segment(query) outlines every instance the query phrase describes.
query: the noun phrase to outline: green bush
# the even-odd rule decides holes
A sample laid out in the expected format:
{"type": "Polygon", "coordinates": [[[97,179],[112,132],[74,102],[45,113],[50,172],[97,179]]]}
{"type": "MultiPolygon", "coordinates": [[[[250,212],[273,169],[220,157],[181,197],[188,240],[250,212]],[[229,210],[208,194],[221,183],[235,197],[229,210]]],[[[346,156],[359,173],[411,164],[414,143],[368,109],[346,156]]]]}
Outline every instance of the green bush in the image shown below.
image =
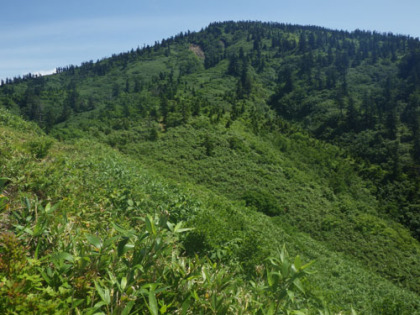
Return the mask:
{"type": "Polygon", "coordinates": [[[49,138],[45,137],[44,137],[29,142],[29,147],[30,151],[35,157],[39,159],[43,158],[47,156],[49,150],[53,143],[53,140],[49,138]]]}
{"type": "Polygon", "coordinates": [[[276,198],[272,195],[266,192],[260,191],[248,191],[243,195],[242,200],[244,200],[247,207],[252,207],[261,212],[269,216],[276,216],[281,214],[281,208],[276,198]]]}
{"type": "Polygon", "coordinates": [[[8,203],[8,199],[2,192],[5,187],[10,180],[11,179],[0,177],[0,213],[5,210],[7,210],[9,206],[8,203]]]}

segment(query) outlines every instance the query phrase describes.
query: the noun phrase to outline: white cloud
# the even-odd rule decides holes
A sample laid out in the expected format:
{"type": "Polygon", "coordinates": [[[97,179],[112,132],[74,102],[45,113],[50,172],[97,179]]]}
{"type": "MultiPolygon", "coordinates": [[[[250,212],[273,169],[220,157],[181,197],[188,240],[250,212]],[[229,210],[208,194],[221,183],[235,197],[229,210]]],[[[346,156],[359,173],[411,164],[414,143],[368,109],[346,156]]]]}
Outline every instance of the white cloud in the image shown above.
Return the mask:
{"type": "Polygon", "coordinates": [[[55,69],[47,70],[41,70],[34,73],[40,75],[44,76],[54,74],[56,73],[56,69],[54,68],[55,69]]]}

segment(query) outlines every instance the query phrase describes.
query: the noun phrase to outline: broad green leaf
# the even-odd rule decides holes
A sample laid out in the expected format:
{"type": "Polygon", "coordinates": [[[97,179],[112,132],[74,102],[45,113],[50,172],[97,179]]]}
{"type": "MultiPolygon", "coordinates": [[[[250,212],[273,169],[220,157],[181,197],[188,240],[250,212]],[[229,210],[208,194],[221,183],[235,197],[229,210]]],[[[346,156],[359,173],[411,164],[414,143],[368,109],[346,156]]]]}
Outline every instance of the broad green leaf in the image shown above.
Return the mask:
{"type": "Polygon", "coordinates": [[[39,221],[38,222],[35,226],[33,230],[33,236],[38,237],[42,235],[45,231],[46,226],[39,221]]]}
{"type": "Polygon", "coordinates": [[[97,309],[105,305],[108,305],[103,301],[99,302],[94,305],[94,308],[98,308],[97,309]]]}
{"type": "Polygon", "coordinates": [[[94,282],[96,290],[101,298],[103,301],[104,299],[104,292],[103,290],[97,282],[96,281],[94,282]]]}
{"type": "Polygon", "coordinates": [[[29,228],[25,228],[24,231],[25,232],[30,235],[33,236],[34,234],[34,232],[29,228]]]}
{"type": "Polygon", "coordinates": [[[315,260],[311,261],[310,262],[306,264],[301,267],[301,270],[303,270],[309,267],[316,262],[315,261],[315,260]]]}
{"type": "Polygon", "coordinates": [[[110,295],[110,290],[107,288],[106,287],[104,291],[104,295],[105,299],[104,302],[108,304],[106,305],[110,304],[111,300],[110,295]]]}
{"type": "Polygon", "coordinates": [[[206,268],[203,267],[202,270],[201,275],[202,273],[202,277],[204,282],[207,280],[208,276],[208,274],[206,268]]]}
{"type": "Polygon", "coordinates": [[[51,203],[48,203],[45,208],[46,209],[44,209],[46,213],[49,213],[51,209],[51,203]]]}
{"type": "Polygon", "coordinates": [[[186,315],[190,306],[191,302],[192,302],[190,296],[182,303],[181,312],[182,315],[186,315]]]}
{"type": "Polygon", "coordinates": [[[149,292],[149,309],[152,314],[153,315],[158,315],[158,306],[154,290],[151,289],[149,292]]]}
{"type": "Polygon", "coordinates": [[[52,259],[56,259],[62,261],[74,262],[74,258],[71,254],[64,252],[58,252],[60,253],[55,253],[52,255],[52,259]]]}
{"type": "Polygon", "coordinates": [[[107,239],[103,241],[102,247],[109,247],[114,245],[116,240],[120,239],[120,236],[113,236],[115,237],[107,238],[107,239]]]}
{"type": "Polygon", "coordinates": [[[281,266],[281,269],[280,270],[283,277],[286,278],[288,277],[290,272],[290,268],[291,266],[287,260],[283,261],[283,262],[281,266]]]}
{"type": "Polygon", "coordinates": [[[25,197],[25,203],[26,207],[28,210],[32,208],[31,206],[31,202],[30,202],[29,198],[25,197]]]}
{"type": "Polygon", "coordinates": [[[153,219],[149,214],[146,218],[146,228],[149,233],[153,235],[156,235],[156,229],[153,219]]]}
{"type": "Polygon", "coordinates": [[[88,234],[87,233],[86,238],[90,244],[99,249],[102,247],[102,242],[100,238],[94,235],[88,234]]]}
{"type": "Polygon", "coordinates": [[[298,270],[300,269],[302,264],[301,265],[301,260],[299,255],[298,254],[295,258],[294,263],[295,268],[298,270]]]}
{"type": "Polygon", "coordinates": [[[125,307],[121,314],[122,315],[129,315],[131,310],[133,307],[135,303],[135,301],[130,301],[125,307]]]}
{"type": "Polygon", "coordinates": [[[127,278],[125,277],[124,276],[121,280],[121,289],[124,290],[125,290],[127,283],[127,278]]]}
{"type": "Polygon", "coordinates": [[[42,270],[40,271],[42,278],[48,283],[46,284],[50,284],[51,282],[50,276],[49,278],[47,274],[44,270],[42,270]]]}
{"type": "Polygon", "coordinates": [[[301,283],[299,279],[297,279],[293,281],[293,283],[302,293],[306,293],[305,292],[301,283]]]}
{"type": "Polygon", "coordinates": [[[173,232],[178,233],[182,233],[188,231],[194,230],[194,228],[182,228],[182,226],[183,222],[179,222],[175,227],[173,231],[173,232]]]}
{"type": "Polygon", "coordinates": [[[117,224],[113,223],[112,224],[113,228],[120,233],[126,237],[130,237],[134,235],[135,233],[132,229],[128,230],[124,228],[117,224]]]}
{"type": "Polygon", "coordinates": [[[111,272],[112,271],[108,269],[107,271],[109,278],[110,281],[112,285],[117,284],[119,285],[118,281],[117,283],[117,279],[116,276],[111,272]]]}
{"type": "Polygon", "coordinates": [[[266,315],[274,315],[275,313],[275,305],[272,303],[271,303],[268,310],[267,311],[266,315]]]}
{"type": "Polygon", "coordinates": [[[124,238],[118,243],[117,250],[118,256],[120,257],[126,253],[127,251],[126,244],[128,243],[129,239],[130,238],[124,238]]]}
{"type": "Polygon", "coordinates": [[[272,272],[268,271],[267,272],[267,280],[268,284],[270,287],[273,286],[274,283],[272,275],[272,272]]]}
{"type": "Polygon", "coordinates": [[[41,243],[42,242],[38,242],[37,246],[36,247],[35,253],[34,254],[34,258],[37,259],[38,259],[39,250],[41,243]]]}
{"type": "Polygon", "coordinates": [[[173,232],[174,230],[174,224],[168,221],[169,222],[166,222],[167,225],[170,231],[173,232]]]}
{"type": "Polygon", "coordinates": [[[44,208],[45,213],[49,214],[54,212],[57,209],[58,205],[58,204],[53,205],[55,206],[51,206],[51,203],[48,203],[45,208],[45,210],[44,208]]]}
{"type": "Polygon", "coordinates": [[[165,314],[167,311],[168,306],[165,304],[164,306],[163,304],[159,310],[160,314],[165,314]]]}
{"type": "Polygon", "coordinates": [[[285,245],[284,244],[280,253],[280,258],[283,263],[286,255],[287,256],[285,245]]]}
{"type": "Polygon", "coordinates": [[[295,297],[295,295],[293,291],[289,290],[287,290],[287,294],[289,297],[289,299],[293,301],[295,297]]]}
{"type": "Polygon", "coordinates": [[[106,288],[104,291],[101,286],[95,281],[95,286],[96,290],[103,301],[104,303],[105,301],[106,305],[110,304],[110,294],[109,289],[106,288]]]}
{"type": "Polygon", "coordinates": [[[84,299],[75,299],[71,297],[70,300],[71,298],[72,303],[72,307],[76,307],[78,306],[84,302],[84,299]]]}

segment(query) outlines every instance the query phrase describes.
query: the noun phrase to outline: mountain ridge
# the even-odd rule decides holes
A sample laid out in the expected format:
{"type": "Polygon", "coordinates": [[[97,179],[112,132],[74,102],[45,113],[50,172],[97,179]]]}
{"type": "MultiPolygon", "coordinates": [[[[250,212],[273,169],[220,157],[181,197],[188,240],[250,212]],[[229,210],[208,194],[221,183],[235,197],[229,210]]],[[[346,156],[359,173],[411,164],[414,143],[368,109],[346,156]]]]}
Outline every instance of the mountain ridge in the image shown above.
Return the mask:
{"type": "MultiPolygon", "coordinates": [[[[419,104],[419,40],[408,37],[357,31],[333,31],[319,27],[255,22],[227,22],[213,24],[199,32],[181,34],[150,46],[96,62],[88,62],[79,67],[69,66],[48,77],[17,79],[0,87],[0,103],[10,111],[37,122],[49,135],[61,141],[80,143],[88,141],[117,149],[121,159],[132,159],[132,163],[190,189],[206,202],[206,209],[196,210],[174,193],[169,197],[181,200],[166,209],[176,221],[186,221],[194,230],[181,240],[187,255],[205,255],[228,265],[238,261],[246,277],[256,277],[255,269],[274,249],[269,231],[253,228],[249,216],[261,227],[265,225],[288,245],[293,253],[319,260],[332,271],[327,273],[314,265],[321,274],[314,277],[318,286],[307,283],[313,291],[321,294],[336,311],[353,306],[367,313],[415,313],[420,307],[414,302],[419,292],[419,270],[416,265],[420,252],[418,238],[418,179],[416,175],[419,104]],[[374,293],[376,286],[351,276],[352,271],[381,284],[384,294],[374,293]],[[370,292],[367,298],[355,292],[345,297],[351,285],[370,292]],[[191,47],[200,47],[206,58],[198,57],[191,47]],[[322,248],[325,258],[310,250],[311,246],[322,248]]],[[[40,182],[20,178],[10,166],[2,168],[2,176],[12,178],[12,190],[35,194],[45,208],[48,200],[59,202],[62,197],[56,192],[52,198],[41,191],[54,191],[52,182],[48,183],[46,173],[40,173],[40,182]]],[[[49,148],[55,140],[42,139],[30,145],[29,154],[38,159],[55,155],[49,148]]],[[[117,209],[126,207],[118,198],[128,198],[136,189],[116,189],[116,194],[106,206],[117,209]]],[[[76,186],[83,188],[79,173],[75,178],[76,186]]],[[[158,194],[154,196],[163,204],[168,202],[158,194]]],[[[15,207],[18,202],[17,195],[12,198],[15,207]]]]}

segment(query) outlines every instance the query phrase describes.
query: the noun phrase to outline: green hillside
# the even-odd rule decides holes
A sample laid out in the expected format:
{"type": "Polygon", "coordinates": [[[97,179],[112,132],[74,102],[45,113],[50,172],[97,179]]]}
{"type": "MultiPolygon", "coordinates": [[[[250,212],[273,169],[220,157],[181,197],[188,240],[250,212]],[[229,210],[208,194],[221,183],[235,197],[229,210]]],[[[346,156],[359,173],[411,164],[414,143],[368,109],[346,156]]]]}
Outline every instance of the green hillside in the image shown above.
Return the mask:
{"type": "Polygon", "coordinates": [[[169,314],[310,314],[351,313],[353,308],[359,314],[420,314],[420,227],[418,163],[420,159],[420,53],[420,40],[404,36],[356,31],[351,33],[320,28],[260,22],[214,23],[200,32],[181,34],[150,46],[94,62],[61,68],[52,76],[6,79],[0,91],[0,147],[1,231],[0,238],[0,312],[14,314],[33,310],[37,313],[128,314],[132,313],[169,314]]]}

